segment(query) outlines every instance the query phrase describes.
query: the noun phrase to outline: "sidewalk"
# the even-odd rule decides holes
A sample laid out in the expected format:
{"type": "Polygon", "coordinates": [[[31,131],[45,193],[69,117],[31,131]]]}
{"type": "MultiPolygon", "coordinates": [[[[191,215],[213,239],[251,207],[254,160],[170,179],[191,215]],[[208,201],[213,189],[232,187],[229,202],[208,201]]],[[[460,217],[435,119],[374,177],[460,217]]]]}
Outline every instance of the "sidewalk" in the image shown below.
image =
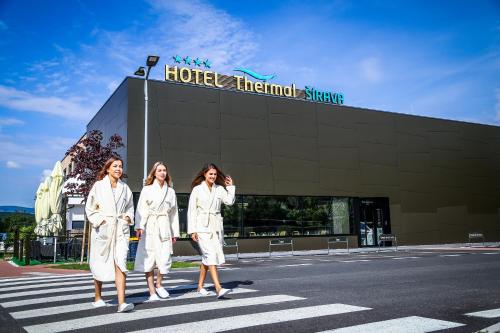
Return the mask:
{"type": "Polygon", "coordinates": [[[6,261],[0,261],[0,278],[17,277],[23,276],[44,275],[67,275],[85,273],[89,273],[88,271],[69,269],[53,269],[46,266],[48,265],[22,266],[16,267],[15,265],[6,261]]]}
{"type": "MultiPolygon", "coordinates": [[[[467,243],[441,244],[421,245],[399,246],[397,248],[398,252],[421,251],[460,251],[464,252],[485,251],[500,251],[500,242],[491,242],[483,244],[474,243],[472,247],[467,243]]],[[[379,251],[377,247],[363,248],[350,248],[348,254],[346,249],[341,249],[331,250],[330,254],[334,253],[338,255],[377,253],[379,251]]],[[[294,256],[327,255],[327,248],[320,250],[305,250],[293,251],[294,256]]],[[[239,259],[269,258],[269,252],[259,252],[255,253],[239,253],[239,259]]],[[[173,261],[200,261],[200,256],[174,256],[173,261]]],[[[272,251],[272,257],[287,255],[291,255],[291,251],[272,251]]],[[[392,252],[396,251],[396,247],[381,247],[379,252],[392,252]]],[[[229,259],[236,259],[236,255],[229,252],[224,255],[229,259]]]]}
{"type": "MultiPolygon", "coordinates": [[[[74,274],[89,273],[88,271],[68,269],[57,269],[49,268],[50,264],[45,265],[25,266],[16,266],[6,261],[0,261],[0,278],[25,276],[36,275],[69,275],[74,274]]],[[[493,243],[475,244],[471,247],[466,243],[428,245],[398,246],[398,252],[423,251],[457,251],[464,252],[487,251],[500,251],[500,242],[493,242],[493,243]]],[[[364,254],[371,253],[378,253],[378,247],[373,247],[369,248],[350,248],[349,253],[344,249],[331,250],[330,254],[334,253],[338,255],[364,254]]],[[[294,251],[293,255],[300,256],[326,255],[327,249],[322,250],[310,250],[294,251]]],[[[269,258],[269,252],[260,252],[256,253],[239,253],[239,259],[265,258],[269,258]]],[[[174,256],[173,261],[200,261],[200,256],[174,256]]],[[[287,255],[291,255],[291,251],[272,251],[272,257],[287,255]]],[[[380,253],[385,252],[394,252],[396,247],[383,247],[380,253]]],[[[227,251],[231,253],[226,253],[226,257],[231,260],[237,258],[231,251],[227,251]]]]}

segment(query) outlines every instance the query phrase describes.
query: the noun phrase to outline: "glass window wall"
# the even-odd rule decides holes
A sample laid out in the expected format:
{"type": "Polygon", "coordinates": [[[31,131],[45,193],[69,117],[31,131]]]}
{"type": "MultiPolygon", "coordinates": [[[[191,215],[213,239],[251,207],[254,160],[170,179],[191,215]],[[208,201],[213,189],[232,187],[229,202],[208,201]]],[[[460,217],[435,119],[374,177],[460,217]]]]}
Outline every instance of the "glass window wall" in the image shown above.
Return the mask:
{"type": "MultiPolygon", "coordinates": [[[[271,196],[249,195],[237,195],[235,202],[232,206],[223,206],[222,214],[224,219],[224,231],[225,237],[245,238],[263,237],[318,236],[355,234],[353,207],[353,198],[337,197],[295,196],[271,196]]],[[[177,194],[181,238],[188,238],[187,231],[187,211],[189,199],[189,194],[177,194]]]]}

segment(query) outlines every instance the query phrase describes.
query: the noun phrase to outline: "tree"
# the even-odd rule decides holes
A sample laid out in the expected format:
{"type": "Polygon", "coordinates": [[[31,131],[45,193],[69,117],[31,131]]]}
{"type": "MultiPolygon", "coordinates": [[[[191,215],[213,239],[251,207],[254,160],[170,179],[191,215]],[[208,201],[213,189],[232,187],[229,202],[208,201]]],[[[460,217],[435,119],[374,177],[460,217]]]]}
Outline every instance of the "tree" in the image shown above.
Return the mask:
{"type": "Polygon", "coordinates": [[[72,172],[68,174],[68,178],[73,178],[80,182],[67,183],[65,187],[68,194],[78,195],[86,198],[95,182],[98,173],[104,164],[109,158],[114,157],[121,158],[116,150],[124,146],[122,139],[119,135],[115,134],[111,136],[107,144],[103,147],[101,143],[103,137],[102,132],[98,130],[92,130],[84,138],[70,148],[66,153],[72,157],[74,165],[72,172]]]}
{"type": "MultiPolygon", "coordinates": [[[[115,134],[110,137],[108,142],[104,147],[101,143],[103,138],[102,132],[98,130],[92,130],[82,139],[68,150],[67,154],[71,156],[74,167],[72,171],[68,174],[68,178],[73,178],[77,182],[68,182],[65,186],[68,194],[82,196],[84,205],[89,193],[96,180],[98,173],[107,160],[112,157],[121,158],[116,150],[124,146],[122,139],[119,135],[115,134]]],[[[81,262],[83,262],[83,257],[85,245],[85,237],[88,222],[85,215],[81,254],[81,262]]]]}

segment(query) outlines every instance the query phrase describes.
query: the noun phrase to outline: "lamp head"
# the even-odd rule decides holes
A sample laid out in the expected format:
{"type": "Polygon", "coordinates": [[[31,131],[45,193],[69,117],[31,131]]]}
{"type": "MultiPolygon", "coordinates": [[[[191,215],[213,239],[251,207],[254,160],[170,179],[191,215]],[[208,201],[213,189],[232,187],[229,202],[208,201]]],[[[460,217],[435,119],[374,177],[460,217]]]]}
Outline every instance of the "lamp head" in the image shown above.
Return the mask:
{"type": "Polygon", "coordinates": [[[146,66],[147,65],[149,67],[154,67],[157,63],[158,62],[160,57],[159,56],[155,56],[149,55],[147,58],[146,66]]]}
{"type": "Polygon", "coordinates": [[[139,76],[144,76],[145,74],[145,68],[143,67],[139,67],[134,74],[134,75],[139,76]]]}

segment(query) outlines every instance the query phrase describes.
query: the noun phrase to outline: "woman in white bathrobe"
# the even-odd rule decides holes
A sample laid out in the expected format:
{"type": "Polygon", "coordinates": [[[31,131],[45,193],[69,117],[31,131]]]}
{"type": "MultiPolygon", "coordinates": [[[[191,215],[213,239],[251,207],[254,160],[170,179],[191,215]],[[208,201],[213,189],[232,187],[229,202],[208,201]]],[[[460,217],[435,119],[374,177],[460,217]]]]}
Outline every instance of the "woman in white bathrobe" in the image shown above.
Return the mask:
{"type": "Polygon", "coordinates": [[[162,287],[162,279],[163,275],[167,274],[171,266],[172,261],[173,245],[179,235],[179,222],[177,204],[175,191],[171,186],[171,178],[168,172],[167,166],[161,162],[156,162],[153,166],[146,180],[138,202],[135,219],[135,224],[136,234],[139,239],[138,247],[135,262],[135,271],[144,272],[150,294],[149,301],[156,301],[160,298],[165,298],[169,297],[168,291],[162,287]],[[158,270],[156,284],[156,289],[154,283],[154,272],[155,266],[158,270]]]}
{"type": "Polygon", "coordinates": [[[107,306],[101,297],[102,281],[115,281],[118,297],[118,312],[127,312],[133,309],[135,305],[125,303],[125,289],[127,268],[126,263],[130,233],[130,227],[133,223],[134,215],[133,197],[130,188],[121,179],[123,172],[123,161],[112,156],[105,164],[99,173],[96,181],[91,190],[87,199],[85,210],[91,224],[90,269],[93,275],[95,288],[95,302],[91,303],[96,307],[107,306]]]}
{"type": "Polygon", "coordinates": [[[223,251],[223,222],[221,214],[221,204],[232,205],[235,199],[235,187],[230,176],[226,176],[213,164],[207,164],[203,168],[197,175],[192,183],[192,190],[189,201],[188,212],[188,234],[191,234],[191,238],[198,244],[202,254],[202,263],[200,267],[200,273],[198,285],[198,291],[201,295],[206,296],[211,294],[203,287],[207,271],[211,271],[210,272],[217,294],[219,298],[232,291],[221,287],[218,276],[217,267],[225,262],[223,251]]]}

